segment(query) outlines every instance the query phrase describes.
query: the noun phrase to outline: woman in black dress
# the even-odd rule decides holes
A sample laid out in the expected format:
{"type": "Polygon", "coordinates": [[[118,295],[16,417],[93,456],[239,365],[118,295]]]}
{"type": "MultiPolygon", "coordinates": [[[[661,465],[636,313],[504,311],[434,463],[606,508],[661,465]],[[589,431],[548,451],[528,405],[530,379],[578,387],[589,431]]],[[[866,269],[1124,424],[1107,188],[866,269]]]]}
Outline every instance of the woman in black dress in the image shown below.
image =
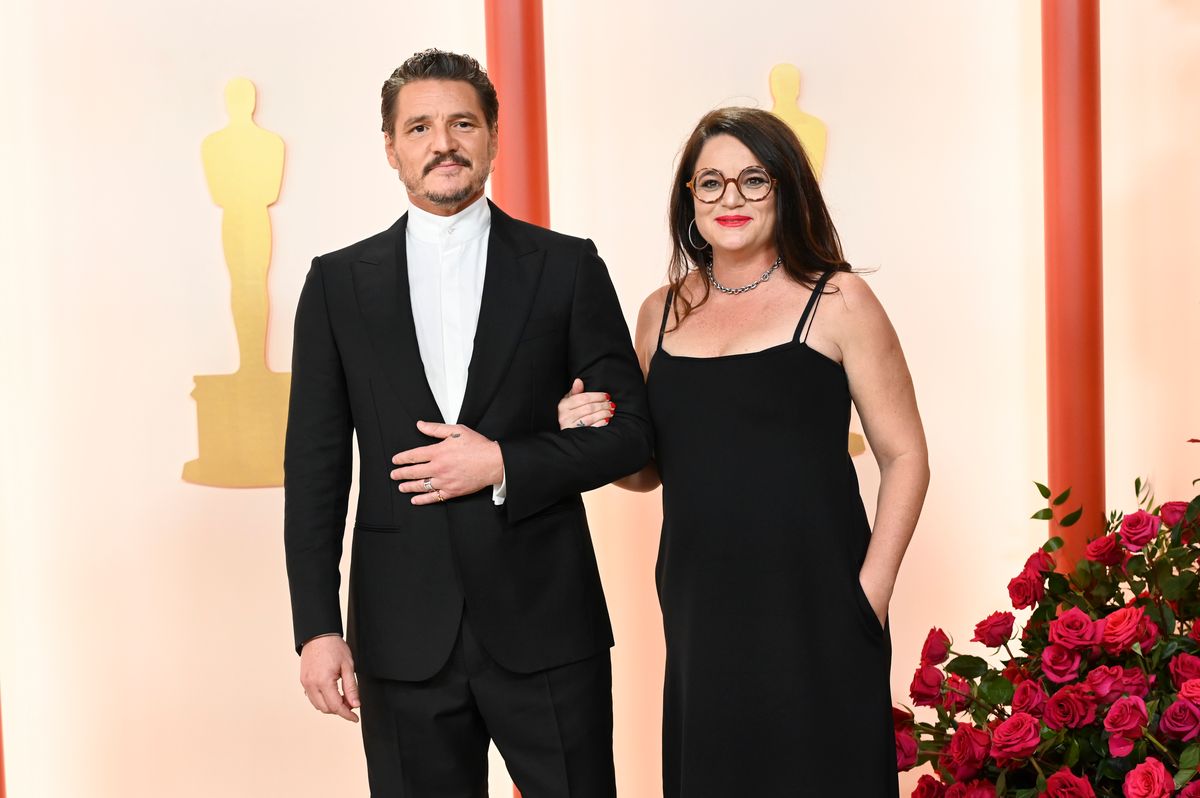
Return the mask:
{"type": "MultiPolygon", "coordinates": [[[[617,484],[639,492],[663,485],[664,520],[656,575],[667,646],[663,738],[664,793],[667,798],[898,795],[889,685],[890,644],[886,616],[895,578],[918,517],[928,481],[927,450],[909,373],[892,325],[866,283],[850,270],[801,144],[787,125],[763,110],[726,107],[702,118],[683,150],[671,197],[670,222],[674,248],[668,285],[652,294],[641,307],[636,337],[657,436],[655,462],[617,484]],[[847,443],[852,401],[882,472],[873,533],[866,517],[847,443]]],[[[613,410],[602,393],[586,392],[578,380],[558,410],[564,429],[604,424],[613,410]]]]}

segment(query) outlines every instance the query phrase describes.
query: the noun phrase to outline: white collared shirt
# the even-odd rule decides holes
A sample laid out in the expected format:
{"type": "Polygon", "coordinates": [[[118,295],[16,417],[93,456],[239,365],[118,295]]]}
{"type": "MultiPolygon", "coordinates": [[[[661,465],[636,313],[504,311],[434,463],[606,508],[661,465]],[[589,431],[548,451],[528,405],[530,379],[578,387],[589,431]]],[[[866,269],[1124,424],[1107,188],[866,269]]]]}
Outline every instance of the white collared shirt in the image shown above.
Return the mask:
{"type": "MultiPolygon", "coordinates": [[[[450,217],[438,216],[411,206],[406,229],[406,246],[411,305],[419,350],[427,380],[445,423],[457,424],[464,397],[483,292],[491,218],[490,208],[485,197],[450,217]]],[[[498,506],[504,502],[506,485],[503,480],[493,488],[493,500],[498,506]]]]}

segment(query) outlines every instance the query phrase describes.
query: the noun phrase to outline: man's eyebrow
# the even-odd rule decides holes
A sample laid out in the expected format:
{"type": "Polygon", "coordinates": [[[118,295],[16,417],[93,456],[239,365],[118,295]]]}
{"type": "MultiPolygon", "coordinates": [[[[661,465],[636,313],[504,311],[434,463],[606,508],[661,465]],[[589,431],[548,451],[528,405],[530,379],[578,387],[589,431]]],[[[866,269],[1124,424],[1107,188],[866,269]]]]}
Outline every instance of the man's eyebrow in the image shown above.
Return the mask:
{"type": "MultiPolygon", "coordinates": [[[[474,122],[478,124],[480,122],[479,117],[474,112],[465,110],[452,113],[447,115],[448,119],[452,121],[463,119],[474,122]]],[[[424,114],[405,119],[403,126],[406,128],[420,124],[429,124],[432,120],[432,116],[428,114],[424,114]]]]}

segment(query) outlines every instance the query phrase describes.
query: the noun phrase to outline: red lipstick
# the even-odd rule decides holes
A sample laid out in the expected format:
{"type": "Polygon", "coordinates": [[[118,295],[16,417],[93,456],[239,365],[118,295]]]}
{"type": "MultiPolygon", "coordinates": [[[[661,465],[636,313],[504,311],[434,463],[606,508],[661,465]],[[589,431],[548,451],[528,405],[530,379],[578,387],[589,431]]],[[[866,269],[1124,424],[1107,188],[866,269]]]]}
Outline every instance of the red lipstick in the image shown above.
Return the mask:
{"type": "Polygon", "coordinates": [[[751,221],[751,217],[740,215],[724,215],[716,218],[716,222],[724,227],[735,228],[744,226],[751,221]]]}

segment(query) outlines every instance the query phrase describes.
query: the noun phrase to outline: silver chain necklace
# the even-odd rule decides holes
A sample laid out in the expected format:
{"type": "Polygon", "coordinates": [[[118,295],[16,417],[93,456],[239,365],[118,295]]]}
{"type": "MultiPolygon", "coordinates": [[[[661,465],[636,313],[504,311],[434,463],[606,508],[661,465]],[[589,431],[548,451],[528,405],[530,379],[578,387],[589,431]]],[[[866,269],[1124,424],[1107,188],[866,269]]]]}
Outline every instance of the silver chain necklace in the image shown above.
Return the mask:
{"type": "Polygon", "coordinates": [[[764,282],[768,281],[772,274],[782,264],[782,258],[780,255],[773,263],[756,281],[741,287],[736,288],[732,288],[725,286],[716,280],[713,269],[712,257],[708,257],[705,267],[709,282],[718,290],[729,295],[738,295],[754,289],[764,282]]]}

